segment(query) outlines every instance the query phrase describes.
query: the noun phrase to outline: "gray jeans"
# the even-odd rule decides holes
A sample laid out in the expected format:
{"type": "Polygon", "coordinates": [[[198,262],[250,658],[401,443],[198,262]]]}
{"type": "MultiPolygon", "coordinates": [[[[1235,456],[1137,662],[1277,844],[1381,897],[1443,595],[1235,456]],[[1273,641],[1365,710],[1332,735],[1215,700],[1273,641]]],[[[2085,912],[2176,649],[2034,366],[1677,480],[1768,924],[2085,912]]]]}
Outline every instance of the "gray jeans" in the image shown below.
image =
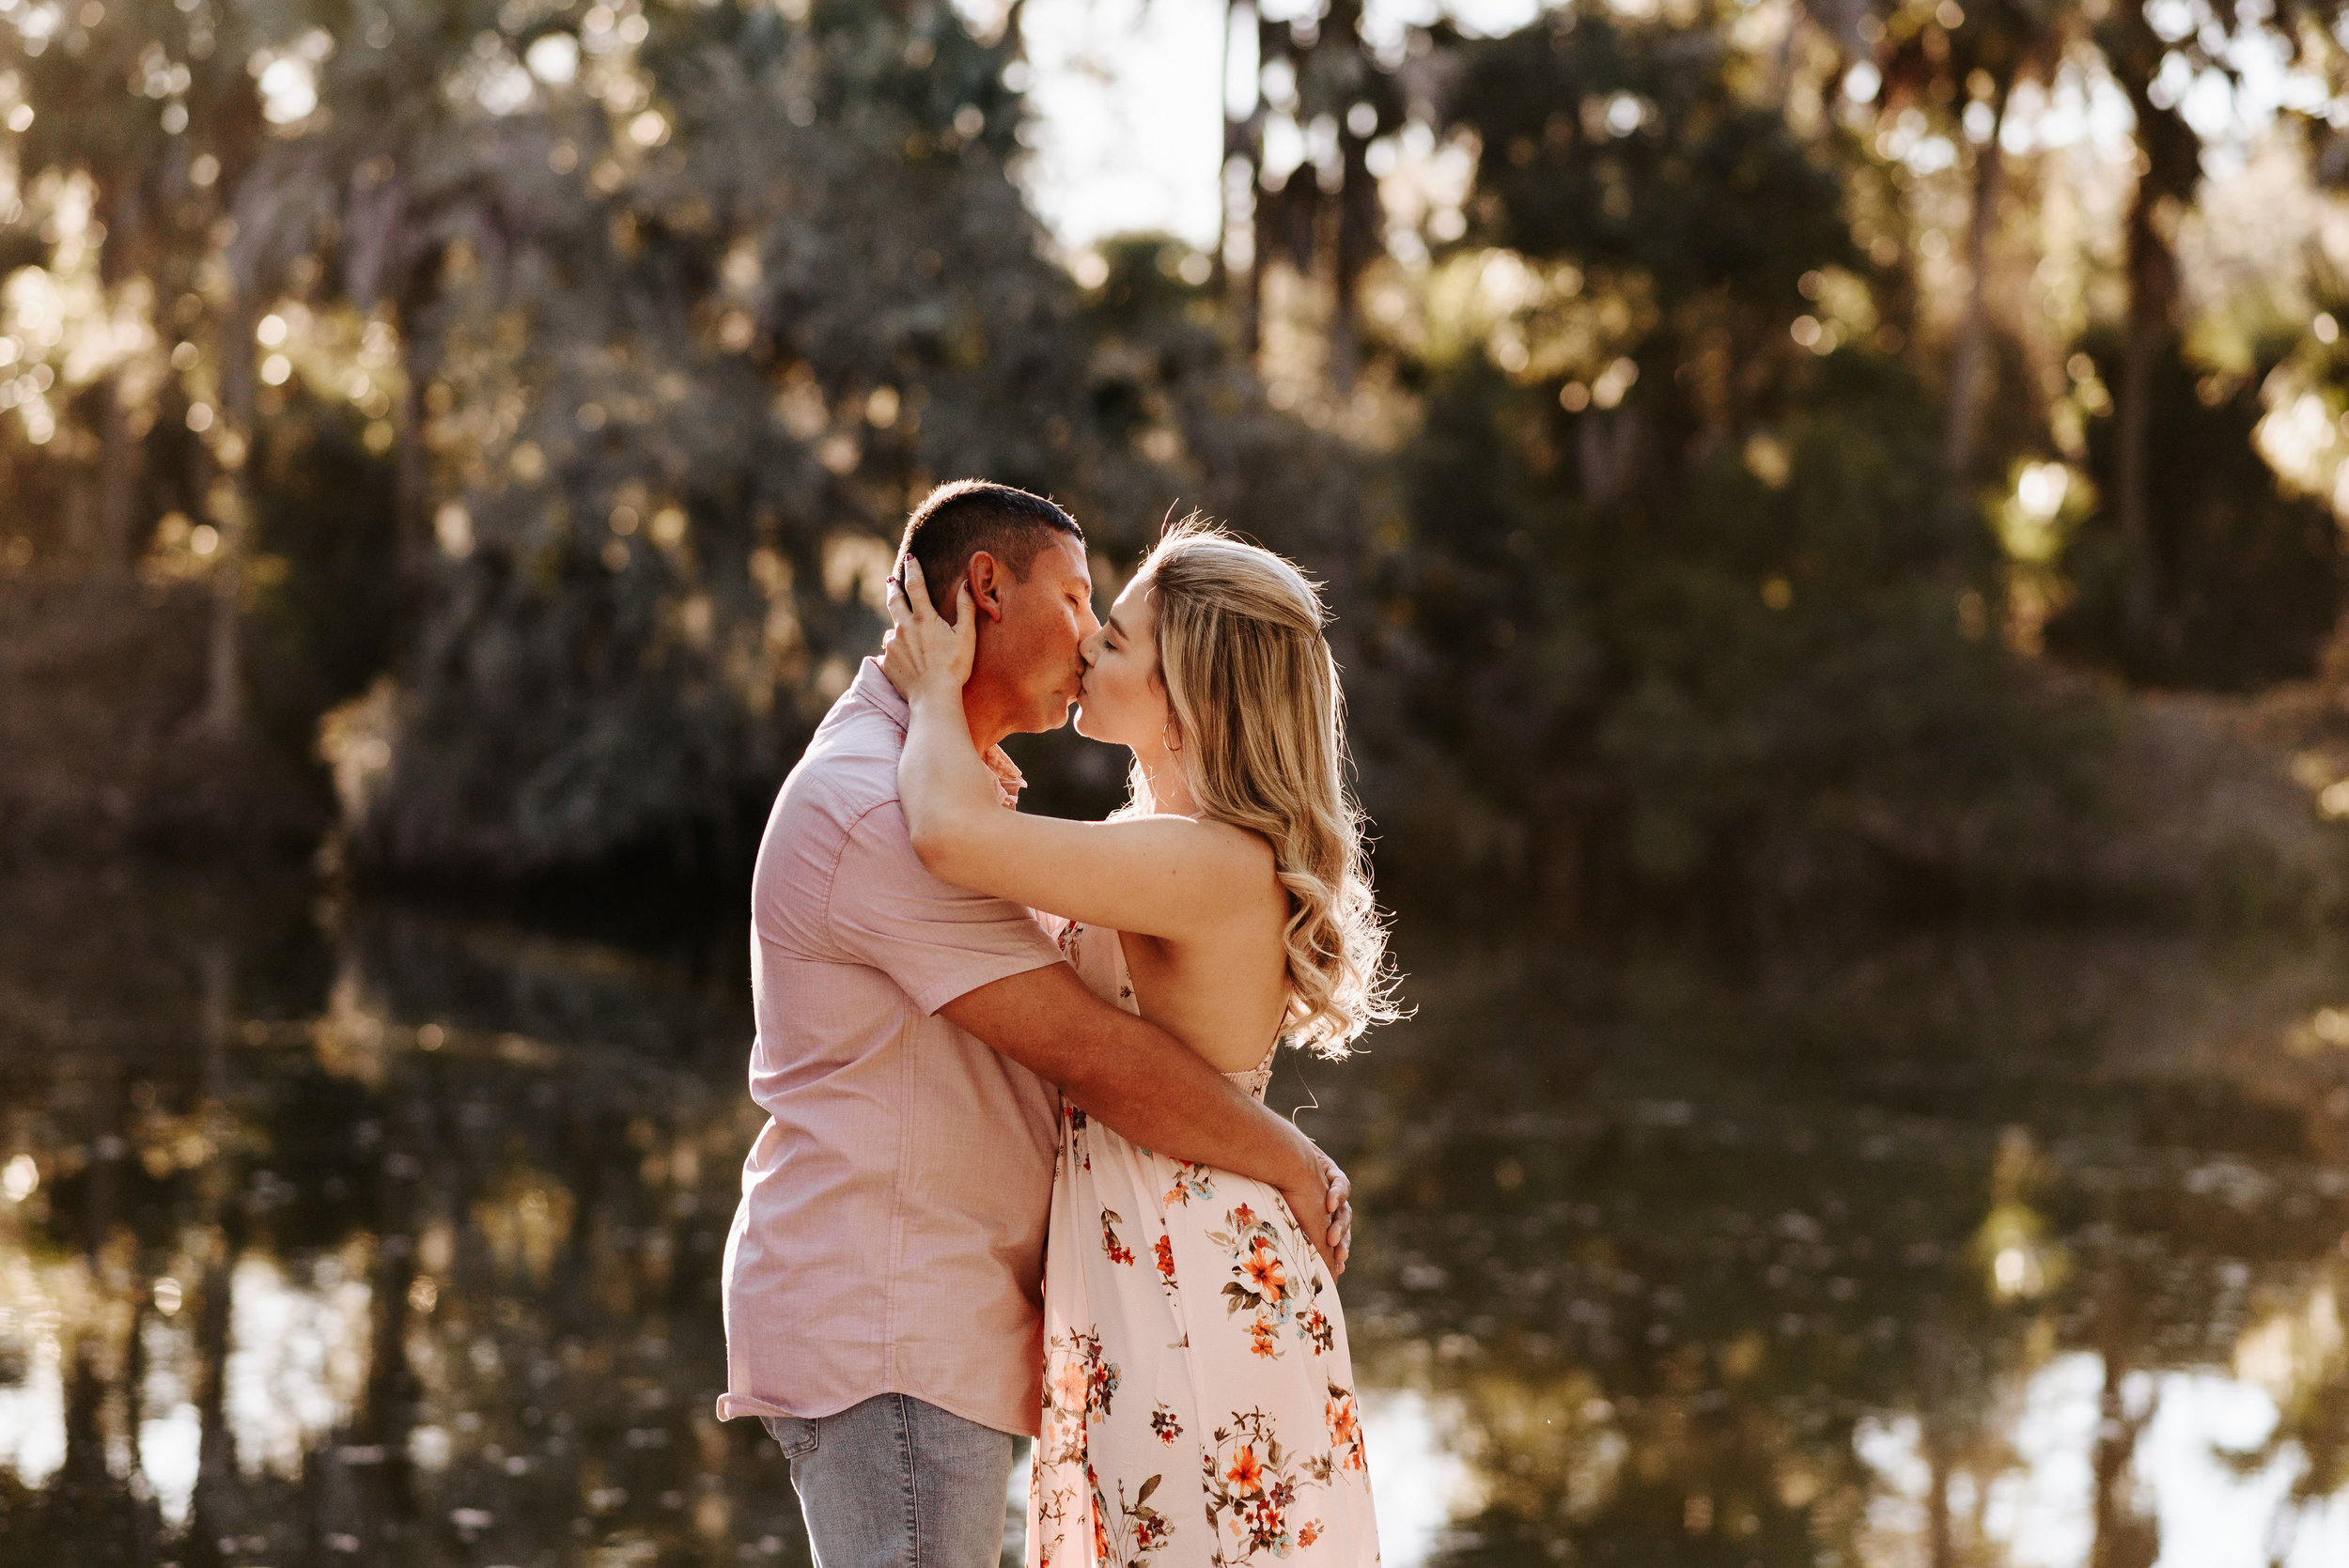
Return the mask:
{"type": "Polygon", "coordinates": [[[821,1418],[767,1417],[762,1422],[786,1452],[817,1568],[998,1568],[1005,1522],[1006,1496],[1015,1452],[1015,1438],[903,1394],[875,1396],[837,1414],[821,1418]]]}

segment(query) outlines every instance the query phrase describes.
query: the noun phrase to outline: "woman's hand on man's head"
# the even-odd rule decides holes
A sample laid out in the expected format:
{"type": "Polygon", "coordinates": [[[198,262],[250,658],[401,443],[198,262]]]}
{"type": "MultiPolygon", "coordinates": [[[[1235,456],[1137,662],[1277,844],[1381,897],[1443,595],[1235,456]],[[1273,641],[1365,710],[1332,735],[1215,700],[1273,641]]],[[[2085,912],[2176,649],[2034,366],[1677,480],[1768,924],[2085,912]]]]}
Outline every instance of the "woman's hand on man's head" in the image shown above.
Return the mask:
{"type": "Polygon", "coordinates": [[[958,701],[975,662],[976,618],[967,580],[957,585],[955,618],[951,623],[935,611],[919,563],[910,558],[903,563],[902,581],[894,577],[889,582],[886,602],[893,628],[885,638],[880,663],[884,674],[910,702],[950,696],[958,701]]]}

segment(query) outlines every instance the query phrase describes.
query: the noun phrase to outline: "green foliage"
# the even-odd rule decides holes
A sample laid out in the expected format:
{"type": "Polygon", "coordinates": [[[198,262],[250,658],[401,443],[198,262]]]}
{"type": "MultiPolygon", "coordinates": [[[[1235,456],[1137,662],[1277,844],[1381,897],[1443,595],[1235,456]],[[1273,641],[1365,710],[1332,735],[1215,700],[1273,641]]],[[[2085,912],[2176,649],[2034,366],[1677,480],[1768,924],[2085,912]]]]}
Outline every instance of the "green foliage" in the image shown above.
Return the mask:
{"type": "MultiPolygon", "coordinates": [[[[776,783],[881,629],[877,589],[906,508],[937,480],[979,474],[1051,493],[1077,512],[1113,577],[1169,511],[1202,506],[1325,578],[1384,876],[1449,891],[1470,864],[1575,904],[1737,890],[1777,897],[1880,877],[1885,863],[1948,877],[2064,746],[2033,713],[2003,640],[2008,578],[1968,483],[2081,449],[2053,407],[2051,347],[2001,322],[1993,291],[1929,309],[1919,288],[2013,244],[1992,147],[2009,96],[2075,47],[2108,53],[2148,92],[2143,26],[2006,4],[1766,24],[1748,7],[1645,17],[1571,3],[1501,39],[1438,26],[1374,46],[1354,6],[1258,30],[1270,74],[1227,130],[1256,202],[1246,276],[1157,235],[1110,241],[1080,287],[1020,195],[1017,28],[982,39],[954,9],[866,0],[593,7],[519,0],[390,0],[361,14],[283,0],[196,8],[128,0],[65,15],[54,39],[0,23],[0,46],[39,114],[14,132],[22,211],[0,215],[0,264],[40,265],[83,318],[60,344],[19,323],[1,472],[23,515],[0,548],[177,583],[182,615],[209,603],[201,732],[236,744],[240,691],[278,756],[328,756],[354,863],[404,875],[527,879],[623,865],[737,877],[776,783]],[[1424,176],[1448,168],[1474,153],[1459,222],[1424,176]],[[1863,104],[1839,87],[1865,39],[1881,94],[1863,104]],[[1273,130],[1299,133],[1312,167],[1267,165],[1273,130]],[[87,193],[93,224],[43,222],[87,193]],[[1260,287],[1274,259],[1315,275],[1260,287]]],[[[2154,524],[2093,518],[2026,586],[2073,598],[2050,645],[2144,678],[2248,687],[2310,668],[2341,582],[2322,506],[2277,498],[2250,442],[2260,377],[2195,385],[2172,364],[2152,433],[2154,524]],[[2166,620],[2153,641],[2118,630],[2155,579],[2166,620]]],[[[2159,156],[2124,225],[2125,341],[2177,326],[2181,275],[2157,203],[2192,198],[2191,130],[2144,101],[2139,135],[2159,156]]],[[[1119,768],[1086,741],[1022,742],[1039,806],[1092,812],[1115,799],[1119,768]]],[[[2091,421],[2084,458],[2103,497],[2118,494],[2111,421],[2091,421]]]]}
{"type": "Polygon", "coordinates": [[[1901,369],[1851,350],[1827,363],[1780,425],[1787,477],[1774,489],[1734,456],[1718,455],[1696,471],[1681,516],[1610,596],[1613,637],[1627,687],[1620,706],[1602,722],[1600,743],[1636,801],[1631,848],[1642,870],[1670,877],[1695,869],[1705,856],[1777,849],[1768,834],[1869,832],[1872,815],[1966,805],[1997,781],[2009,757],[2003,660],[1980,619],[1990,563],[1980,529],[1952,504],[1935,471],[1933,410],[1901,369]]]}
{"type": "Polygon", "coordinates": [[[1566,11],[1522,34],[1471,48],[1459,102],[1482,147],[1475,221],[1480,236],[1571,270],[1526,317],[1529,342],[1555,318],[1606,346],[1506,376],[1479,354],[1435,369],[1423,435],[1408,457],[1410,540],[1383,565],[1392,619],[1411,629],[1410,723],[1459,764],[1449,786],[1516,827],[1494,841],[1503,862],[1569,899],[1626,886],[1735,885],[1774,895],[1840,879],[1871,856],[1930,863],[1964,816],[1985,810],[2010,776],[2027,728],[1988,616],[1997,593],[1990,536],[1941,476],[1935,400],[1911,370],[1863,346],[1813,354],[1787,331],[1827,270],[1861,267],[1825,146],[1745,99],[1734,55],[1704,39],[1566,11]]]}
{"type": "Polygon", "coordinates": [[[499,254],[442,258],[443,451],[462,455],[440,487],[462,513],[446,513],[412,657],[401,666],[392,774],[366,808],[368,851],[408,867],[488,863],[514,875],[639,854],[722,875],[736,864],[797,744],[878,635],[877,582],[906,506],[936,479],[978,473],[1090,503],[1119,477],[1118,461],[1093,446],[1074,287],[1039,256],[1039,233],[1003,168],[1018,107],[999,83],[1005,47],[978,44],[947,11],[910,19],[887,8],[831,4],[799,25],[765,7],[661,12],[642,58],[675,147],[579,150],[570,177],[548,173],[555,123],[513,126],[479,161],[490,205],[533,219],[499,254]]]}
{"type": "Polygon", "coordinates": [[[1714,287],[1763,305],[1791,303],[1801,272],[1858,259],[1841,212],[1844,194],[1838,166],[1793,134],[1781,109],[1749,100],[1737,79],[1742,64],[1719,33],[1707,27],[1627,23],[1600,9],[1566,6],[1520,32],[1467,46],[1455,123],[1477,132],[1483,148],[1474,210],[1481,238],[1532,254],[1571,256],[1588,265],[1643,273],[1663,294],[1683,299],[1714,287]]]}
{"type": "MultiPolygon", "coordinates": [[[[2049,649],[2072,659],[2118,670],[2136,682],[2249,691],[2312,673],[2332,632],[2348,570],[2333,510],[2321,499],[2295,493],[2281,484],[2253,445],[2253,431],[2265,413],[2260,388],[2282,355],[2272,344],[2260,352],[2249,374],[2217,373],[2192,365],[2173,339],[2160,347],[2150,411],[2147,536],[2140,544],[2124,536],[2108,505],[2101,507],[2070,538],[2059,563],[2077,596],[2046,629],[2049,649]],[[2123,599],[2141,549],[2150,551],[2160,610],[2150,639],[2130,635],[2123,599]]],[[[2088,466],[2100,500],[2108,503],[2116,489],[2117,420],[2108,406],[2088,427],[2088,466]]],[[[2119,376],[2120,347],[2108,336],[2091,341],[2085,349],[2108,384],[2119,376]]]]}
{"type": "Polygon", "coordinates": [[[1626,871],[1669,885],[1709,872],[1759,878],[1767,889],[1828,869],[1864,846],[1907,860],[1958,810],[1983,802],[2005,781],[2024,739],[2002,654],[1983,622],[1991,560],[1982,530],[1949,499],[1935,471],[1933,409],[1905,369],[1850,349],[1801,374],[1776,422],[1743,446],[1703,445],[1640,506],[1594,505],[1573,456],[1544,474],[1527,456],[1528,446],[1577,453],[1597,415],[1570,416],[1475,365],[1435,388],[1415,492],[1421,517],[1445,519],[1391,562],[1390,579],[1430,661],[1413,684],[1413,718],[1464,762],[1481,795],[1529,821],[1563,814],[1615,823],[1619,834],[1593,835],[1584,874],[1626,871]]]}
{"type": "Polygon", "coordinates": [[[260,648],[252,679],[258,718],[275,746],[297,756],[314,750],[319,715],[366,690],[396,650],[399,616],[392,480],[387,462],[366,450],[359,429],[346,409],[303,398],[273,421],[255,462],[261,506],[254,541],[258,556],[253,618],[260,648]]]}

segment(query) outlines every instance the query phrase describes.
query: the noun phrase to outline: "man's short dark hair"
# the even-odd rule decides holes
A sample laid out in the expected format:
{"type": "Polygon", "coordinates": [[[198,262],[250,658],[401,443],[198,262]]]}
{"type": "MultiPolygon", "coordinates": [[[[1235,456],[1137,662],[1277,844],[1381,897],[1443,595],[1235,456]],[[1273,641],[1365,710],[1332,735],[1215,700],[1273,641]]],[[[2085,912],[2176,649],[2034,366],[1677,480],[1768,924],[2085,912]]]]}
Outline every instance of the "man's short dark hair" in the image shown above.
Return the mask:
{"type": "Polygon", "coordinates": [[[900,561],[909,556],[919,563],[937,609],[943,614],[951,611],[957,583],[973,555],[984,550],[1024,582],[1053,532],[1083,542],[1083,533],[1072,516],[1049,499],[1007,485],[965,478],[939,486],[912,511],[901,544],[900,561]]]}

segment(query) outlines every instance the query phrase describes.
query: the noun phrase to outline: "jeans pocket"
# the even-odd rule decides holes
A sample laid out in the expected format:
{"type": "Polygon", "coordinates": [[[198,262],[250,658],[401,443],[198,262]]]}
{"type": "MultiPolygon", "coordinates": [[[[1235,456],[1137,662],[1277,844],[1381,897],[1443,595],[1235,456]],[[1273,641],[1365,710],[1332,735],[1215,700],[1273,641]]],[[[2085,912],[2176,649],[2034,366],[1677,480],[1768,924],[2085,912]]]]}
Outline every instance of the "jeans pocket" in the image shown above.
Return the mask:
{"type": "Polygon", "coordinates": [[[768,1416],[760,1419],[770,1436],[781,1446],[787,1459],[797,1459],[816,1451],[818,1445],[818,1423],[816,1420],[786,1416],[768,1416]]]}

